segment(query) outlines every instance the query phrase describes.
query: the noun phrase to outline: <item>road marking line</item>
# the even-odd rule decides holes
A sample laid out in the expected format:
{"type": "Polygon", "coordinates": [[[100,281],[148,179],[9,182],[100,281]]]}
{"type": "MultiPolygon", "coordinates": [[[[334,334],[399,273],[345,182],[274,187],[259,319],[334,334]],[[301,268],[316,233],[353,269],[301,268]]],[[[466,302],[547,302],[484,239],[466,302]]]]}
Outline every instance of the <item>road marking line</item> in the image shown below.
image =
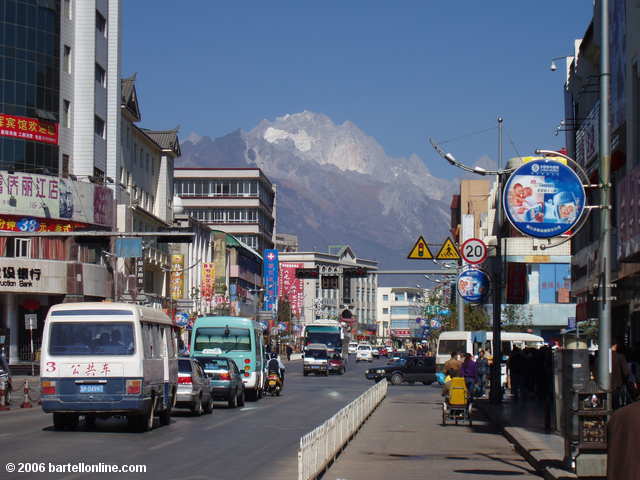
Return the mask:
{"type": "Polygon", "coordinates": [[[177,437],[172,440],[156,445],[152,447],[148,448],[148,450],[156,450],[173,444],[181,441],[185,438],[181,436],[177,437]]]}

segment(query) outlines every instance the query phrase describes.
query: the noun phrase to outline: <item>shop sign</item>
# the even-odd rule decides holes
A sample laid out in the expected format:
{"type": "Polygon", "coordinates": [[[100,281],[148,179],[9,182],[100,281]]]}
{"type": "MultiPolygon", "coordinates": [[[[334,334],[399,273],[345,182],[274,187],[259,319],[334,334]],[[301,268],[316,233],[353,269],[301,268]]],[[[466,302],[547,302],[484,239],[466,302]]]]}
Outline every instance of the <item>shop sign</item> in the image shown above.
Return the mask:
{"type": "Polygon", "coordinates": [[[39,219],[28,217],[0,216],[0,231],[29,232],[71,232],[88,225],[84,223],[70,222],[57,220],[39,219]]]}
{"type": "Polygon", "coordinates": [[[210,300],[214,293],[215,285],[215,268],[214,263],[207,262],[202,264],[201,275],[201,280],[200,293],[201,297],[205,299],[210,300]]]}
{"type": "Polygon", "coordinates": [[[0,258],[0,292],[22,292],[55,293],[67,293],[67,285],[66,276],[67,272],[66,263],[62,262],[52,262],[32,260],[21,260],[17,258],[0,258]]]}
{"type": "Polygon", "coordinates": [[[0,136],[22,139],[57,145],[58,143],[58,124],[34,118],[24,117],[0,113],[0,136]]]}
{"type": "Polygon", "coordinates": [[[144,292],[144,257],[139,257],[135,259],[136,277],[136,287],[138,292],[144,292]]]}
{"type": "Polygon", "coordinates": [[[391,329],[391,336],[398,337],[410,337],[411,335],[411,330],[409,329],[391,329]]]}
{"type": "Polygon", "coordinates": [[[109,226],[113,225],[113,192],[107,187],[87,182],[81,182],[55,177],[18,172],[10,174],[6,171],[0,171],[0,207],[5,214],[20,218],[30,218],[63,221],[72,226],[73,222],[109,226]]]}
{"type": "Polygon", "coordinates": [[[292,314],[299,319],[303,310],[304,296],[304,280],[296,277],[296,270],[304,267],[304,263],[280,263],[279,268],[279,297],[286,298],[290,305],[292,314]]]}
{"type": "Polygon", "coordinates": [[[457,289],[459,294],[465,301],[473,303],[480,303],[488,293],[491,284],[489,275],[485,271],[474,268],[470,268],[463,271],[458,275],[457,284],[457,289]]]}
{"type": "Polygon", "coordinates": [[[506,184],[503,193],[504,207],[507,217],[513,226],[525,235],[537,238],[549,238],[561,235],[572,229],[579,221],[584,211],[585,203],[585,193],[583,183],[573,169],[559,162],[552,160],[540,159],[523,164],[513,172],[506,184]]]}
{"type": "Polygon", "coordinates": [[[184,255],[180,254],[171,255],[171,262],[170,285],[171,298],[174,300],[180,299],[184,297],[184,255]]]}

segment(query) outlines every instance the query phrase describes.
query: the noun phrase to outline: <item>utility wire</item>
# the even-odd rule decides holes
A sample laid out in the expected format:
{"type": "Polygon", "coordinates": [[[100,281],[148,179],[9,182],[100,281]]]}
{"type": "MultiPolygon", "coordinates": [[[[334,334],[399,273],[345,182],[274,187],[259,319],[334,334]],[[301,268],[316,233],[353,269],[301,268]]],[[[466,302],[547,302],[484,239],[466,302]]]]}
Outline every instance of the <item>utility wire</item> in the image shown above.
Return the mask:
{"type": "Polygon", "coordinates": [[[512,147],[518,157],[522,157],[522,156],[518,150],[508,130],[505,129],[507,136],[512,147]]]}
{"type": "Polygon", "coordinates": [[[495,126],[488,128],[485,129],[472,132],[466,134],[442,141],[438,142],[440,145],[456,141],[462,139],[467,138],[484,133],[497,129],[497,128],[498,127],[495,126]]]}

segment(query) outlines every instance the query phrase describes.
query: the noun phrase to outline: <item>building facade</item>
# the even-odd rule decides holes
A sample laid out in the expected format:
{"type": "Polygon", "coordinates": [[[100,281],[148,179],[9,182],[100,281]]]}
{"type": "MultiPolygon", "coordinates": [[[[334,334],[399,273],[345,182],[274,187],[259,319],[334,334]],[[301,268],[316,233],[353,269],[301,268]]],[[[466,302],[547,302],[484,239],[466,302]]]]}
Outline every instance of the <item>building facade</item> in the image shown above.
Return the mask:
{"type": "Polygon", "coordinates": [[[275,227],[275,188],[259,168],[176,168],[174,174],[174,184],[175,194],[181,198],[186,213],[216,229],[229,233],[245,244],[259,252],[273,248],[273,235],[275,227]]]}
{"type": "Polygon", "coordinates": [[[423,317],[425,301],[425,290],[418,287],[377,287],[377,316],[378,336],[379,340],[389,341],[396,346],[401,346],[417,337],[415,330],[421,326],[415,320],[423,317]]]}
{"type": "Polygon", "coordinates": [[[358,258],[350,247],[345,246],[332,253],[310,252],[279,252],[279,297],[286,298],[291,306],[293,323],[308,323],[317,318],[330,318],[339,319],[344,318],[352,324],[352,338],[370,338],[377,334],[376,316],[377,262],[358,258]],[[317,278],[296,278],[296,270],[300,268],[318,270],[317,278]]]}

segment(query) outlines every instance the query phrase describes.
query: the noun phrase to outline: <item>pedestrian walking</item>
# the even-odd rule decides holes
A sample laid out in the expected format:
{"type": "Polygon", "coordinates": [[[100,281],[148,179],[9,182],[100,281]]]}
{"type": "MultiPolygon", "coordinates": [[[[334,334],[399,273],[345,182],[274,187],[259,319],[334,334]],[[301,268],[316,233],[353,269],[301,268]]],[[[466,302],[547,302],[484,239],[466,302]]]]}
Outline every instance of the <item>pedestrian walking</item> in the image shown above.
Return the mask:
{"type": "Polygon", "coordinates": [[[634,402],[629,405],[619,409],[613,413],[608,423],[607,429],[608,435],[607,476],[608,480],[638,480],[640,477],[640,463],[637,458],[637,447],[640,442],[640,402],[634,402]]]}
{"type": "Polygon", "coordinates": [[[514,347],[510,355],[507,363],[511,385],[511,391],[514,398],[516,400],[524,397],[523,378],[523,363],[524,359],[522,353],[518,347],[514,347]]]}
{"type": "Polygon", "coordinates": [[[626,357],[622,351],[623,343],[621,339],[617,339],[611,346],[611,358],[612,362],[611,379],[611,388],[613,392],[613,410],[624,406],[630,402],[628,388],[627,384],[629,380],[630,372],[626,357]]]}
{"type": "Polygon", "coordinates": [[[485,392],[486,379],[489,372],[489,363],[484,350],[480,350],[476,364],[477,378],[477,392],[480,397],[484,396],[485,392]]]}
{"type": "Polygon", "coordinates": [[[287,344],[286,347],[286,351],[287,361],[290,361],[291,359],[291,355],[293,351],[293,349],[290,344],[287,344]]]}
{"type": "Polygon", "coordinates": [[[474,387],[476,383],[477,377],[477,368],[476,363],[470,353],[466,353],[464,361],[461,366],[460,370],[461,376],[464,377],[468,392],[469,396],[473,396],[474,391],[474,387]]]}

